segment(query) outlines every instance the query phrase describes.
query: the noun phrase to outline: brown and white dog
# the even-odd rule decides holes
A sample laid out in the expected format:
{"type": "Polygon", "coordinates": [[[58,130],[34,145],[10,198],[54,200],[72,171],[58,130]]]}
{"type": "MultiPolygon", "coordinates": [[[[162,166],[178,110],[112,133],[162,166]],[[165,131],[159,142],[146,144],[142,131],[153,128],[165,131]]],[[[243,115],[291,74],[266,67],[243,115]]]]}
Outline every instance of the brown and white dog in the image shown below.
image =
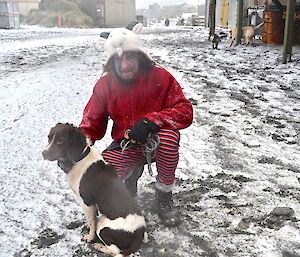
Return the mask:
{"type": "Polygon", "coordinates": [[[48,137],[48,145],[42,152],[44,159],[51,161],[58,161],[59,164],[67,163],[69,168],[63,170],[67,173],[69,185],[77,197],[84,211],[89,228],[89,234],[85,235],[83,239],[90,242],[98,237],[102,243],[95,243],[94,246],[96,250],[118,257],[127,256],[138,250],[142,243],[148,241],[147,236],[145,220],[141,212],[122,181],[119,178],[113,166],[105,163],[102,157],[94,147],[87,145],[85,136],[79,129],[68,123],[65,124],[59,123],[50,130],[48,137]],[[97,216],[98,211],[103,215],[97,220],[97,216]]]}
{"type": "MultiPolygon", "coordinates": [[[[253,39],[255,35],[255,31],[261,27],[263,26],[264,22],[261,23],[255,27],[251,26],[244,26],[242,29],[242,36],[244,44],[248,45],[253,43],[253,39]]],[[[231,39],[229,47],[231,47],[233,43],[237,36],[237,28],[232,28],[230,31],[230,37],[231,39]]]]}

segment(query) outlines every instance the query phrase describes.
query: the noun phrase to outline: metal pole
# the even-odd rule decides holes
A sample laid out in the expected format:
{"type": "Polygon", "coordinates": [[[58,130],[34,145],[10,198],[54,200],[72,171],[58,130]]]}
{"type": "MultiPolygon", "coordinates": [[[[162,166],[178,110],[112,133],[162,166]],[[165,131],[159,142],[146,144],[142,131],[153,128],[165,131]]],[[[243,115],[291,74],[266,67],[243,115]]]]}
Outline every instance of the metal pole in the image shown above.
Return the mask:
{"type": "Polygon", "coordinates": [[[243,19],[243,0],[238,0],[237,17],[237,35],[236,42],[237,44],[241,44],[242,35],[243,19]]]}
{"type": "Polygon", "coordinates": [[[285,26],[284,35],[283,54],[283,64],[285,64],[288,62],[287,61],[291,62],[292,50],[293,41],[294,27],[295,7],[296,0],[288,0],[287,5],[286,15],[285,26]]]}
{"type": "Polygon", "coordinates": [[[210,27],[209,38],[215,34],[215,16],[216,4],[216,0],[210,0],[210,20],[209,18],[210,22],[209,27],[210,27]]]}

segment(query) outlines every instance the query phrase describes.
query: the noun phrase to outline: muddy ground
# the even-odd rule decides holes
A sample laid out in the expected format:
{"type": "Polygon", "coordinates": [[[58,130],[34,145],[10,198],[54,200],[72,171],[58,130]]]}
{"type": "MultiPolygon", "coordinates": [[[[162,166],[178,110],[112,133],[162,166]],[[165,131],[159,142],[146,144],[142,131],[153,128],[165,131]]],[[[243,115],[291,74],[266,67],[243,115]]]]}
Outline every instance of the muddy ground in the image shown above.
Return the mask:
{"type": "MultiPolygon", "coordinates": [[[[256,46],[228,48],[226,39],[221,43],[220,50],[213,50],[207,38],[205,28],[171,33],[146,33],[141,35],[146,48],[158,63],[168,68],[180,82],[187,96],[194,104],[194,122],[190,128],[182,132],[181,147],[181,158],[178,168],[178,180],[174,196],[176,205],[180,211],[182,223],[177,228],[167,228],[160,224],[153,202],[153,179],[146,170],[140,181],[137,201],[145,213],[151,243],[143,246],[134,256],[169,257],[193,256],[212,257],[234,256],[239,257],[300,257],[300,155],[299,150],[300,112],[299,103],[300,99],[299,70],[300,58],[299,47],[295,47],[294,62],[283,66],[280,61],[281,46],[265,46],[256,40],[256,46]]],[[[21,243],[15,242],[16,249],[8,247],[19,237],[14,237],[5,226],[1,229],[0,234],[4,242],[9,242],[2,252],[15,257],[46,256],[69,256],[76,257],[105,256],[94,251],[91,245],[80,242],[80,236],[84,231],[83,216],[70,191],[66,191],[66,183],[63,176],[55,165],[44,163],[39,155],[49,128],[56,122],[73,118],[74,124],[80,120],[81,111],[101,70],[105,57],[96,32],[60,31],[51,30],[32,33],[7,33],[0,39],[7,44],[21,37],[24,42],[61,38],[92,37],[86,41],[79,40],[66,44],[45,44],[32,48],[26,48],[0,55],[1,94],[6,92],[1,108],[6,108],[2,116],[1,142],[16,156],[25,154],[19,148],[24,138],[27,145],[34,145],[36,157],[29,157],[28,170],[33,170],[34,177],[37,181],[50,179],[49,182],[37,182],[37,186],[31,184],[30,172],[20,171],[20,162],[1,159],[4,166],[2,173],[5,182],[13,181],[11,171],[17,174],[16,184],[29,183],[22,193],[33,203],[25,211],[14,207],[21,203],[14,190],[2,183],[2,189],[7,192],[2,197],[2,206],[9,210],[2,212],[1,223],[13,224],[22,238],[21,243]],[[14,102],[14,97],[25,87],[36,85],[32,80],[36,79],[44,87],[43,77],[54,83],[53,90],[36,88],[30,99],[15,100],[18,106],[4,99],[8,97],[14,102]],[[36,219],[33,227],[16,219],[9,219],[9,215],[24,215],[24,220],[31,221],[25,212],[31,213],[36,219]],[[68,114],[53,106],[54,102],[71,109],[68,114]],[[34,131],[34,124],[40,131],[27,133],[26,123],[34,131]],[[89,85],[89,90],[78,89],[78,85],[89,85]],[[27,134],[36,136],[34,144],[27,134]],[[12,147],[8,140],[14,134],[12,147]],[[47,208],[53,209],[56,214],[51,214],[47,208]],[[41,207],[33,207],[36,200],[41,207]],[[56,175],[45,175],[50,170],[56,175]],[[51,92],[56,98],[51,102],[51,92]],[[39,114],[32,110],[37,107],[39,114]]]]}

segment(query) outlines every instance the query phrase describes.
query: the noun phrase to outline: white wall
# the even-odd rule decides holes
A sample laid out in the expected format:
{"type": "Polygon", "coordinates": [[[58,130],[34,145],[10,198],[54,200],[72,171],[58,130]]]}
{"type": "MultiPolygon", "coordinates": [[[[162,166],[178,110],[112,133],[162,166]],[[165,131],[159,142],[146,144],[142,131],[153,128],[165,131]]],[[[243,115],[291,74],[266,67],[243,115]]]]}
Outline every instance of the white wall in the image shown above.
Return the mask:
{"type": "Polygon", "coordinates": [[[18,1],[19,14],[22,15],[27,16],[32,9],[37,9],[39,8],[39,4],[40,0],[18,0],[17,3],[18,1]]]}
{"type": "Polygon", "coordinates": [[[136,12],[135,4],[135,0],[107,0],[105,4],[105,22],[106,26],[111,27],[123,27],[127,25],[130,21],[135,20],[136,12]]]}
{"type": "Polygon", "coordinates": [[[230,0],[230,6],[228,22],[228,26],[229,28],[236,27],[237,15],[237,1],[235,0],[230,0]]]}

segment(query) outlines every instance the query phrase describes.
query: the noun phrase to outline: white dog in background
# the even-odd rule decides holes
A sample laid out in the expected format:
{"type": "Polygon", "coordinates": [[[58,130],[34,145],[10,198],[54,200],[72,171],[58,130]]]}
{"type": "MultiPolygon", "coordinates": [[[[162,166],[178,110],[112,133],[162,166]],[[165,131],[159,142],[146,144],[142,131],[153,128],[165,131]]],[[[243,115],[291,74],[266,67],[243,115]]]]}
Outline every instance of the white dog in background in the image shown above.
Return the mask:
{"type": "MultiPolygon", "coordinates": [[[[242,29],[242,36],[244,44],[248,45],[253,43],[253,40],[255,35],[255,31],[261,27],[263,26],[264,22],[263,22],[258,25],[254,27],[252,26],[244,26],[242,29]]],[[[231,39],[229,47],[231,47],[233,43],[237,36],[237,28],[232,28],[230,32],[231,36],[230,37],[231,39]]]]}

